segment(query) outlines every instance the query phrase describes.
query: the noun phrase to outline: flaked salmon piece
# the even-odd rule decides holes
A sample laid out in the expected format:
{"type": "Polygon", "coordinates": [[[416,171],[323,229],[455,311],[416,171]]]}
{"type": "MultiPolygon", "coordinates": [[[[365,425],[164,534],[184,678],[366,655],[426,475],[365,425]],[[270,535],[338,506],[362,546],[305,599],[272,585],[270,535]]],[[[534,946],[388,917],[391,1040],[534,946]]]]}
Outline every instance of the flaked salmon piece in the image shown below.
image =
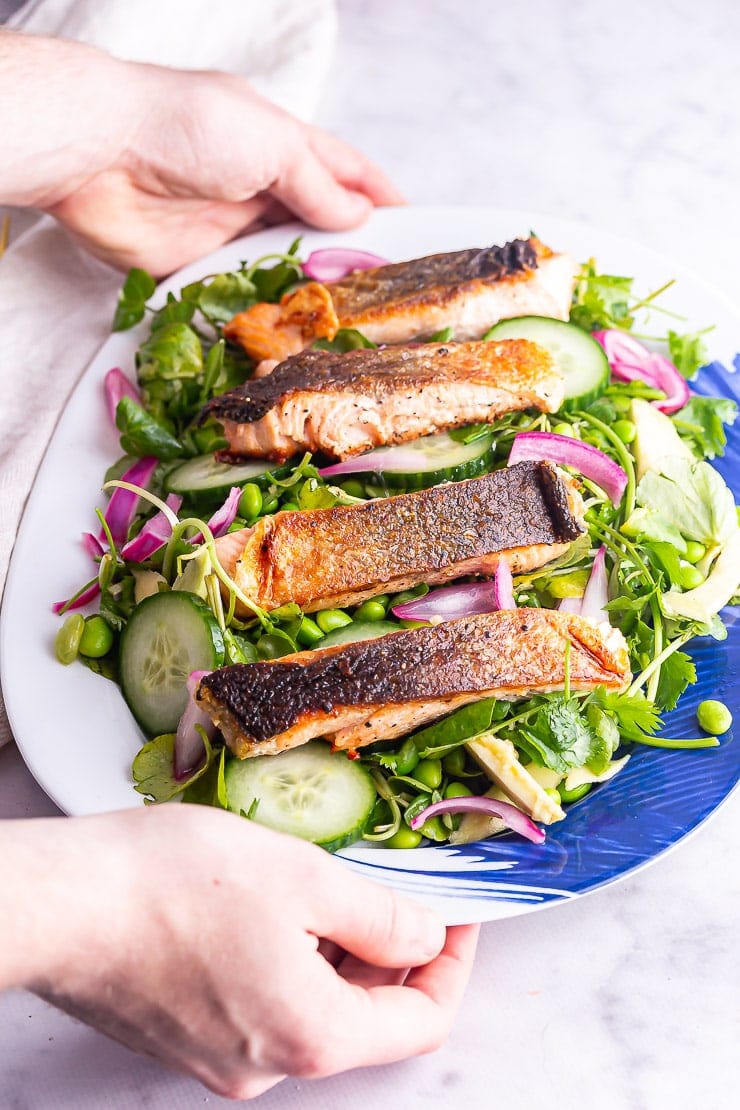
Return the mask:
{"type": "Polygon", "coordinates": [[[451,327],[457,340],[478,339],[500,319],[532,314],[568,319],[578,267],[571,255],[554,252],[534,237],[513,240],[501,247],[476,248],[440,254],[356,272],[336,282],[312,282],[284,296],[279,306],[270,306],[274,311],[266,313],[262,304],[236,315],[225,328],[226,337],[240,344],[254,359],[281,359],[311,344],[316,338],[332,338],[338,328],[356,328],[374,343],[403,343],[451,327]]]}
{"type": "Polygon", "coordinates": [[[319,283],[311,282],[284,297],[280,304],[259,303],[232,318],[224,327],[224,337],[240,345],[256,360],[281,360],[299,352],[318,338],[333,338],[340,327],[328,288],[319,283]]]}
{"type": "Polygon", "coordinates": [[[294,601],[305,611],[356,604],[381,592],[403,590],[422,582],[436,585],[464,575],[492,575],[503,558],[515,574],[539,567],[567,550],[569,544],[583,532],[583,504],[573,480],[547,462],[524,462],[481,477],[358,504],[313,510],[281,512],[215,541],[219,560],[246,596],[268,611],[294,601]]]}
{"type": "Polygon", "coordinates": [[[569,642],[569,682],[572,691],[588,691],[599,685],[621,691],[631,679],[627,646],[618,629],[560,611],[527,608],[466,617],[438,625],[391,633],[377,639],[299,653],[271,661],[231,666],[213,672],[201,680],[196,695],[238,758],[277,753],[320,736],[330,740],[335,748],[353,750],[375,741],[396,739],[469,703],[488,697],[513,700],[564,689],[566,646],[569,642]]]}
{"type": "Polygon", "coordinates": [[[492,422],[504,413],[530,408],[551,412],[561,407],[565,385],[548,352],[525,339],[499,341],[416,345],[354,350],[344,353],[309,350],[290,357],[264,378],[252,379],[207,403],[201,417],[213,416],[222,423],[231,456],[262,457],[281,461],[300,451],[317,451],[342,460],[380,445],[401,443],[430,433],[470,423],[492,422]]]}

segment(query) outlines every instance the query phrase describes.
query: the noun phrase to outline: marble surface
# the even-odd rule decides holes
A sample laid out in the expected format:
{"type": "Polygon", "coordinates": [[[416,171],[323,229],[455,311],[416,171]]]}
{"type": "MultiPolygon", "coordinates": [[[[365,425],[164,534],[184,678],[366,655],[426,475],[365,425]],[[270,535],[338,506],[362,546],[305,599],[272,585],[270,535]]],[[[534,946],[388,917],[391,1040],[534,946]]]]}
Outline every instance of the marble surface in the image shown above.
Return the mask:
{"type": "MultiPolygon", "coordinates": [[[[387,168],[412,202],[490,204],[579,218],[663,250],[740,299],[733,245],[740,241],[740,79],[735,59],[740,10],[728,0],[663,0],[651,6],[628,0],[616,7],[580,0],[562,6],[536,0],[507,5],[478,0],[346,0],[340,4],[340,47],[318,121],[356,143],[387,168]]],[[[684,1110],[699,1104],[706,1110],[731,1106],[737,1089],[740,883],[736,847],[740,800],[738,793],[698,833],[651,866],[620,883],[570,903],[484,927],[473,980],[450,1041],[434,1056],[312,1083],[288,1081],[256,1101],[264,1110],[504,1106],[533,1110],[549,1104],[605,1110],[684,1110]]],[[[24,992],[0,997],[0,1107],[4,1110],[78,1110],[194,1107],[219,1104],[224,1100],[78,1025],[24,992]]],[[[56,812],[11,749],[0,750],[0,818],[56,812]]]]}

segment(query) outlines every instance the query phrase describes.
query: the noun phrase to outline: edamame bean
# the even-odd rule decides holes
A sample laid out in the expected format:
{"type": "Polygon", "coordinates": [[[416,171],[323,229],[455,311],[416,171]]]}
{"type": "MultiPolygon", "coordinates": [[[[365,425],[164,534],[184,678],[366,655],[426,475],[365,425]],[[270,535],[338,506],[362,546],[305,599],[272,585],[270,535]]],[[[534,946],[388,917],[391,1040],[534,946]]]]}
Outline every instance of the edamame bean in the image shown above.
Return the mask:
{"type": "Polygon", "coordinates": [[[413,739],[409,738],[404,743],[399,751],[397,756],[396,769],[396,774],[407,776],[411,774],[419,763],[419,758],[418,751],[414,743],[413,739]]]}
{"type": "Polygon", "coordinates": [[[285,501],[280,507],[280,511],[300,511],[300,506],[294,501],[285,501]]]}
{"type": "Polygon", "coordinates": [[[327,609],[316,614],[316,622],[323,633],[327,633],[333,630],[344,627],[353,622],[352,619],[347,613],[340,609],[327,609]]]}
{"type": "Polygon", "coordinates": [[[442,780],[442,765],[439,759],[427,758],[429,759],[423,759],[418,763],[414,772],[414,778],[419,781],[432,790],[438,788],[442,780]]]}
{"type": "Polygon", "coordinates": [[[278,498],[276,494],[268,491],[263,497],[261,511],[263,515],[270,514],[276,511],[278,504],[278,498]]]}
{"type": "Polygon", "coordinates": [[[68,616],[58,631],[55,640],[55,654],[60,663],[68,666],[78,657],[80,641],[85,627],[84,617],[77,612],[68,616]]]}
{"type": "Polygon", "coordinates": [[[453,798],[469,797],[472,796],[472,792],[468,786],[461,782],[453,781],[448,784],[444,792],[444,797],[448,799],[453,798]]]}
{"type": "Polygon", "coordinates": [[[612,427],[615,433],[623,443],[628,444],[632,443],[636,437],[637,431],[636,425],[630,420],[624,419],[616,420],[612,427]]]}
{"type": "Polygon", "coordinates": [[[464,748],[460,746],[449,753],[443,758],[442,763],[444,769],[449,775],[458,776],[464,773],[465,769],[465,753],[464,748]]]}
{"type": "Polygon", "coordinates": [[[699,725],[704,731],[713,735],[720,735],[728,731],[732,724],[733,718],[729,709],[722,701],[709,699],[702,702],[697,709],[697,717],[699,725]]]}
{"type": "Polygon", "coordinates": [[[556,789],[561,803],[565,804],[569,804],[579,800],[587,794],[591,789],[592,783],[584,783],[569,790],[562,784],[556,789]]]}
{"type": "Polygon", "coordinates": [[[114,637],[113,631],[101,615],[95,615],[86,619],[79,643],[79,653],[89,658],[100,658],[106,655],[113,645],[114,637]]]}
{"type": "Polygon", "coordinates": [[[382,842],[387,848],[396,849],[409,849],[416,848],[421,841],[422,837],[421,832],[413,830],[402,823],[398,830],[394,835],[382,842]]]}
{"type": "Polygon", "coordinates": [[[358,621],[377,621],[384,620],[386,615],[386,610],[384,605],[380,602],[374,599],[370,599],[361,604],[354,614],[354,619],[358,621]]]}
{"type": "Polygon", "coordinates": [[[261,512],[263,505],[263,496],[259,486],[254,483],[248,483],[243,486],[238,505],[238,512],[241,517],[248,521],[254,520],[261,512]]]}
{"type": "Polygon", "coordinates": [[[700,561],[706,555],[706,547],[698,541],[690,540],[686,542],[686,551],[684,557],[688,563],[694,564],[700,561]]]}
{"type": "Polygon", "coordinates": [[[316,644],[323,638],[324,634],[316,622],[311,618],[304,615],[301,621],[296,637],[297,642],[303,646],[310,647],[316,644]]]}
{"type": "Polygon", "coordinates": [[[704,576],[698,568],[689,564],[681,565],[681,573],[680,584],[686,590],[694,589],[702,584],[705,580],[704,576]]]}
{"type": "Polygon", "coordinates": [[[428,839],[439,842],[445,841],[449,839],[449,831],[444,825],[440,817],[436,816],[426,820],[419,830],[422,836],[428,839]]]}
{"type": "Polygon", "coordinates": [[[366,498],[365,488],[362,482],[356,479],[349,479],[342,483],[341,484],[341,489],[350,496],[361,498],[366,498]]]}

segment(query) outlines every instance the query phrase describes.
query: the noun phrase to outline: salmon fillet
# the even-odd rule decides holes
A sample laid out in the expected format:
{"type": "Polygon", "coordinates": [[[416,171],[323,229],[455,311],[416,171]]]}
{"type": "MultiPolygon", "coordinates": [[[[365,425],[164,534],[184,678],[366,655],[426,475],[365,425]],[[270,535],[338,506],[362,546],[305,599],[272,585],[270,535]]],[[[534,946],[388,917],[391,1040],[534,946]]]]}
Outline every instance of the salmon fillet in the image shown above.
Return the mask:
{"type": "Polygon", "coordinates": [[[468,617],[437,625],[392,633],[377,639],[300,653],[272,661],[228,666],[201,679],[196,696],[223,734],[228,745],[239,758],[280,752],[321,736],[330,739],[335,748],[352,750],[379,740],[394,740],[471,702],[487,697],[513,700],[564,689],[566,643],[570,641],[569,676],[571,691],[587,691],[600,684],[618,691],[630,682],[628,651],[620,631],[581,617],[551,610],[525,608],[468,617]]]}
{"type": "Polygon", "coordinates": [[[244,348],[254,360],[283,359],[310,345],[317,338],[333,338],[339,328],[356,328],[375,343],[403,343],[450,326],[457,340],[479,339],[499,319],[531,314],[568,319],[578,266],[570,255],[554,252],[534,237],[482,249],[476,248],[430,256],[356,272],[336,282],[311,282],[284,296],[280,305],[257,305],[237,315],[225,326],[224,335],[244,348]]]}
{"type": "Polygon", "coordinates": [[[396,346],[339,353],[311,350],[290,357],[267,376],[251,380],[208,402],[200,418],[211,416],[222,422],[230,456],[262,457],[282,461],[299,451],[318,451],[341,460],[381,445],[405,442],[430,433],[470,423],[491,422],[504,413],[529,408],[556,412],[563,400],[564,382],[547,351],[529,341],[515,339],[500,341],[396,346]]]}
{"type": "Polygon", "coordinates": [[[215,541],[219,560],[245,595],[267,611],[293,601],[306,611],[358,603],[381,592],[403,590],[422,582],[437,584],[469,574],[493,575],[500,560],[505,559],[514,574],[536,568],[561,554],[582,531],[583,505],[574,481],[546,462],[523,462],[474,479],[440,485],[429,489],[352,505],[313,510],[281,512],[215,541]]]}

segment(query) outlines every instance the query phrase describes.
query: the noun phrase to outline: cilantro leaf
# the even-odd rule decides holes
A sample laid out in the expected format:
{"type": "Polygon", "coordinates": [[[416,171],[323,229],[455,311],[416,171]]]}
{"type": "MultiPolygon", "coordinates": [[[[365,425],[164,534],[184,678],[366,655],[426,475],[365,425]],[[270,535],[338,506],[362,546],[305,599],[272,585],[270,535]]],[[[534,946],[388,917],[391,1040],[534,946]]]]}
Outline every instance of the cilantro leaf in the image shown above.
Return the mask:
{"type": "Polygon", "coordinates": [[[692,396],[691,400],[672,418],[677,429],[684,439],[688,440],[705,459],[723,455],[727,440],[724,425],[732,425],[737,415],[737,404],[728,398],[692,396]]]}
{"type": "Polygon", "coordinates": [[[591,694],[591,702],[612,715],[623,739],[628,740],[641,741],[645,734],[651,735],[657,731],[661,724],[659,712],[655,705],[640,690],[632,694],[608,691],[603,687],[599,687],[591,694]]]}
{"type": "Polygon", "coordinates": [[[615,275],[599,274],[596,269],[595,261],[592,259],[582,266],[576,284],[570,316],[570,321],[588,332],[604,328],[621,328],[629,331],[634,321],[629,306],[632,290],[633,278],[615,275]]]}
{"type": "Polygon", "coordinates": [[[703,338],[705,331],[699,331],[682,335],[669,329],[667,337],[670,358],[683,377],[688,379],[693,378],[700,367],[706,363],[708,356],[707,348],[703,338]]]}
{"type": "Polygon", "coordinates": [[[611,754],[611,747],[603,731],[597,730],[582,712],[578,699],[561,696],[552,696],[543,706],[537,715],[522,731],[528,748],[538,763],[552,770],[565,774],[572,769],[593,763],[603,769],[608,764],[611,754]]]}
{"type": "Polygon", "coordinates": [[[678,701],[687,686],[696,682],[696,668],[689,655],[681,651],[674,651],[671,655],[667,656],[662,663],[656,697],[656,702],[666,711],[674,709],[678,701]]]}

